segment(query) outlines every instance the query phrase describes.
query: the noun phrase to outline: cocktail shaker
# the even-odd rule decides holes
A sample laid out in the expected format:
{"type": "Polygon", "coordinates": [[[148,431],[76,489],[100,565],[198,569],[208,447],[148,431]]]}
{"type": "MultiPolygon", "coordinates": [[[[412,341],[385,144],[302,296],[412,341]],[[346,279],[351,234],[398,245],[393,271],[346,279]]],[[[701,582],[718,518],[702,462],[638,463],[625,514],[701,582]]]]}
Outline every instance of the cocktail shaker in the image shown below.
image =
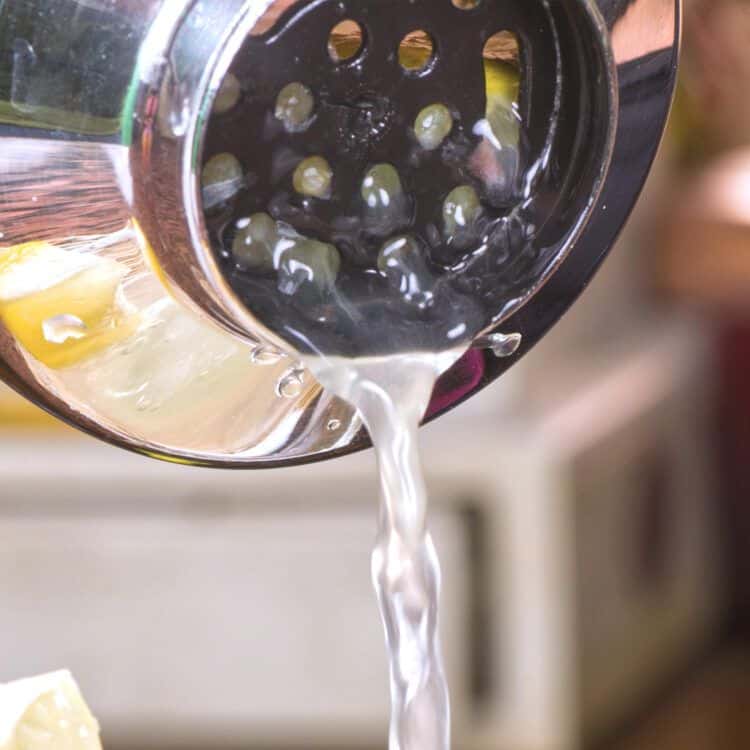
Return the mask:
{"type": "MultiPolygon", "coordinates": [[[[460,228],[475,203],[471,186],[457,192],[454,174],[480,185],[485,246],[501,235],[501,257],[492,268],[470,259],[475,276],[464,279],[464,293],[482,298],[482,324],[471,349],[439,382],[428,415],[434,418],[478,391],[504,372],[548,331],[585,287],[614,242],[640,191],[660,141],[674,89],[680,22],[679,0],[244,0],[7,0],[0,4],[0,378],[49,412],[87,432],[124,448],[177,462],[224,467],[266,467],[334,457],[367,445],[366,435],[354,410],[322,389],[299,359],[307,345],[283,323],[285,308],[264,303],[264,286],[246,275],[257,255],[234,257],[235,241],[261,210],[296,238],[306,234],[335,251],[366,275],[387,277],[393,268],[366,257],[374,225],[345,211],[350,190],[329,191],[331,174],[343,186],[372,178],[374,207],[391,179],[372,165],[392,163],[410,192],[409,214],[428,253],[440,259],[447,227],[460,228]]],[[[340,325],[325,341],[337,354],[356,355],[340,325]]],[[[276,261],[271,284],[299,288],[292,269],[276,261]]],[[[395,283],[408,286],[413,274],[402,272],[395,283]]]]}

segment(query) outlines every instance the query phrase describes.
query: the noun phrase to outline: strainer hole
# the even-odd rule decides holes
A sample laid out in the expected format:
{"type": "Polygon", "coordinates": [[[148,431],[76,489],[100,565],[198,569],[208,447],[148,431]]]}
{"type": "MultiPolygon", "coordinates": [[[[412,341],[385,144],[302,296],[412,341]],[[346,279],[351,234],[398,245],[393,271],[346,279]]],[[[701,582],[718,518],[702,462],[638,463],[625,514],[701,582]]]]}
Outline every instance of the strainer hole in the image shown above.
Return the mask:
{"type": "Polygon", "coordinates": [[[426,70],[432,62],[435,56],[435,43],[431,35],[423,30],[415,30],[406,35],[400,43],[398,53],[399,63],[404,70],[410,73],[419,73],[426,70]]]}
{"type": "Polygon", "coordinates": [[[488,113],[494,103],[503,103],[505,107],[517,107],[519,103],[522,76],[520,46],[518,38],[515,34],[509,31],[500,31],[489,38],[485,44],[483,51],[483,55],[488,106],[488,113]]]}
{"type": "Polygon", "coordinates": [[[491,36],[484,45],[483,54],[485,61],[505,64],[520,71],[520,48],[518,37],[512,32],[505,30],[496,33],[491,36]]]}
{"type": "Polygon", "coordinates": [[[451,0],[453,5],[457,8],[461,10],[467,11],[476,9],[480,4],[481,0],[451,0]]]}
{"type": "Polygon", "coordinates": [[[328,45],[328,51],[329,55],[333,61],[338,63],[347,62],[352,60],[359,55],[363,48],[365,39],[364,32],[360,24],[353,20],[347,19],[336,24],[329,34],[328,45]]]}
{"type": "Polygon", "coordinates": [[[486,111],[484,120],[478,123],[484,137],[483,158],[473,161],[474,174],[484,182],[486,199],[493,205],[501,205],[512,198],[521,165],[522,116],[520,110],[522,83],[521,52],[518,37],[507,31],[501,31],[488,39],[483,49],[483,64],[485,75],[486,97],[486,111]]]}

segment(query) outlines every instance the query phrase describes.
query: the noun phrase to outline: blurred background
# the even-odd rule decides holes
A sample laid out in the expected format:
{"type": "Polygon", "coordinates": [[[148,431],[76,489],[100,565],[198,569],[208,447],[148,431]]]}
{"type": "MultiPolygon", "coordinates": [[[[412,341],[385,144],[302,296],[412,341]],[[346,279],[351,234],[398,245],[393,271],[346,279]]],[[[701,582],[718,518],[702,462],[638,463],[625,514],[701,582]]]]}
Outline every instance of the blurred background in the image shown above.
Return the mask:
{"type": "MultiPolygon", "coordinates": [[[[748,0],[686,0],[684,62],[671,127],[643,198],[617,249],[584,297],[547,340],[497,385],[424,431],[424,458],[434,501],[433,524],[444,568],[443,634],[453,689],[456,748],[506,750],[738,750],[750,747],[750,398],[750,9],[748,0]]],[[[319,466],[248,474],[204,471],[160,464],[116,451],[70,431],[3,390],[0,406],[0,681],[65,667],[74,671],[103,726],[109,750],[279,748],[384,748],[388,709],[386,662],[369,572],[377,493],[371,454],[360,455],[319,466]]]]}

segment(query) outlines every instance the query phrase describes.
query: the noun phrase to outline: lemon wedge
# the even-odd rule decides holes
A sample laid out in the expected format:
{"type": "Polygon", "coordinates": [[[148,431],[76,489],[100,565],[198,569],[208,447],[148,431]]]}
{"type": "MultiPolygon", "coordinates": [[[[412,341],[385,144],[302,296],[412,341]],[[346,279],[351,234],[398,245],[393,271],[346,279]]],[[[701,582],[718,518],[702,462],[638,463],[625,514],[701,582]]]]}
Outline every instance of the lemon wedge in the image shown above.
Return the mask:
{"type": "Polygon", "coordinates": [[[117,292],[127,269],[121,263],[89,253],[66,250],[45,242],[34,242],[12,247],[0,252],[0,317],[8,329],[28,352],[43,364],[56,369],[73,365],[132,334],[137,322],[134,315],[127,314],[117,302],[117,292]]]}
{"type": "Polygon", "coordinates": [[[85,702],[73,677],[65,670],[37,677],[20,680],[0,686],[0,750],[101,750],[98,724],[85,702]]]}

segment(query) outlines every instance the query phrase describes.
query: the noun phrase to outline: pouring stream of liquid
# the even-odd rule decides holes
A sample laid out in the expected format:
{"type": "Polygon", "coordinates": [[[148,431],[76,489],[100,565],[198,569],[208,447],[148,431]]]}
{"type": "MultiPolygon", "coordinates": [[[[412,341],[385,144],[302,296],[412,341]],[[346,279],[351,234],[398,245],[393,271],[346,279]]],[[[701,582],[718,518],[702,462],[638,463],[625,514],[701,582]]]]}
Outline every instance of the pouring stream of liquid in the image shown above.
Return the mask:
{"type": "Polygon", "coordinates": [[[447,750],[450,746],[450,705],[438,630],[438,608],[441,580],[439,561],[427,524],[427,494],[418,451],[417,430],[428,405],[436,379],[462,355],[462,350],[439,354],[418,354],[360,360],[310,359],[308,364],[322,385],[356,407],[364,420],[374,445],[379,466],[382,496],[379,529],[372,557],[372,577],[379,601],[389,658],[392,708],[389,750],[447,750]]]}

